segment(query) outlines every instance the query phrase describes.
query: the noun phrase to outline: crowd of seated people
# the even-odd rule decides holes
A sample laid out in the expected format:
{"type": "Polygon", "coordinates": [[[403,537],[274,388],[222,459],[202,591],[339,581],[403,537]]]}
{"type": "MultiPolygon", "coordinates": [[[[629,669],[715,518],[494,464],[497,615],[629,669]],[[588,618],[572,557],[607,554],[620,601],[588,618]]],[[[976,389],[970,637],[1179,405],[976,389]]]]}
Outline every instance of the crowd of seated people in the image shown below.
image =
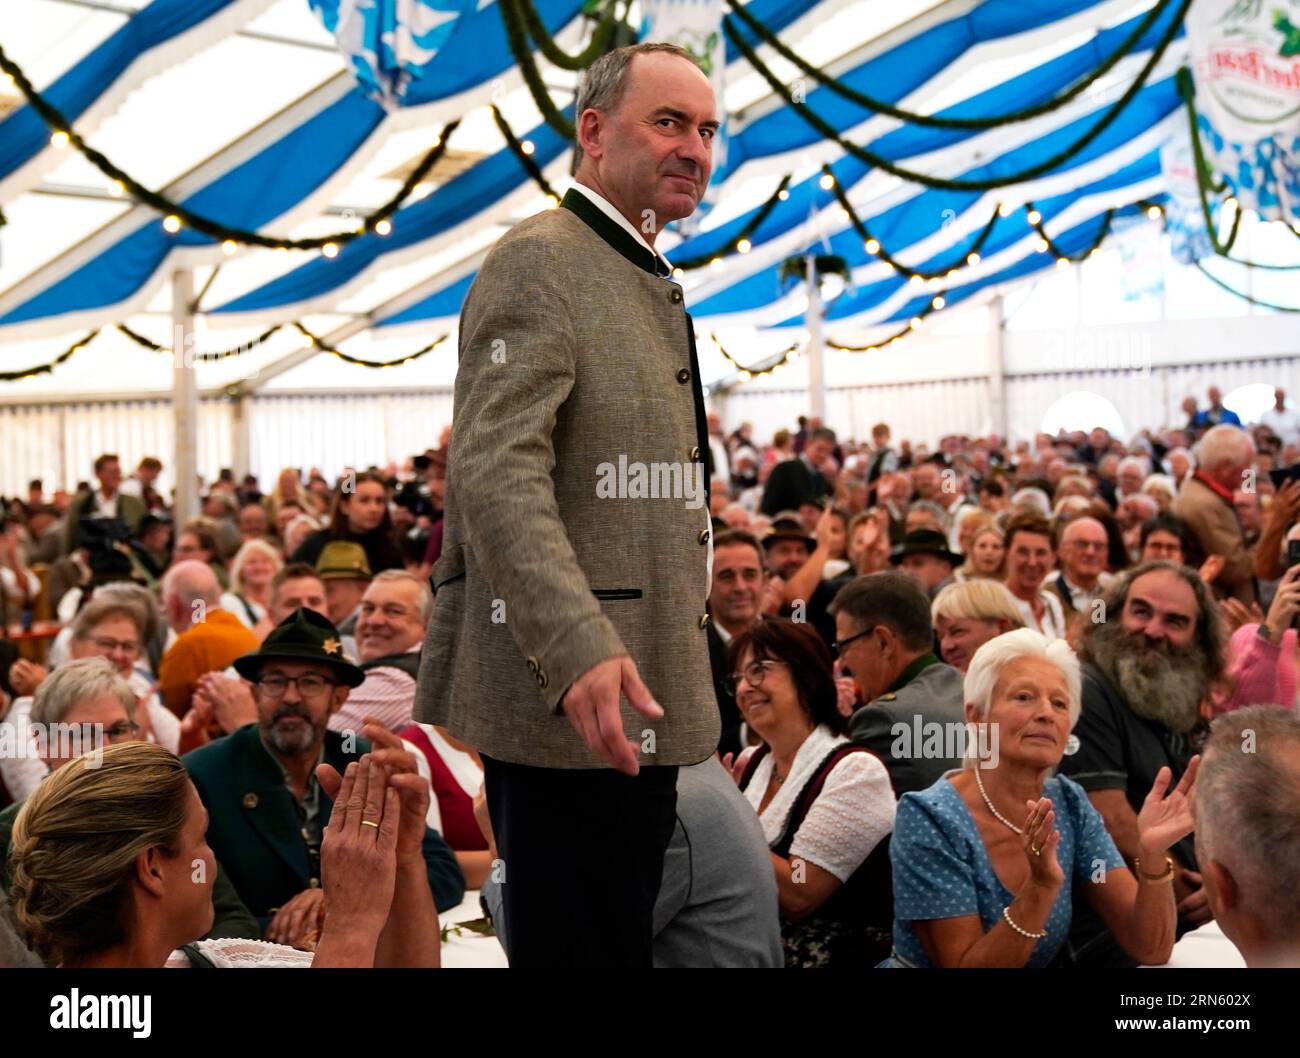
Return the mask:
{"type": "MultiPolygon", "coordinates": [[[[1214,922],[1250,965],[1300,965],[1300,905],[1290,882],[1300,870],[1300,482],[1267,472],[1300,464],[1300,439],[1234,420],[1212,391],[1206,410],[1189,397],[1187,422],[1121,439],[1102,429],[1017,440],[951,435],[932,446],[900,439],[882,422],[860,443],[807,419],[761,443],[748,423],[727,434],[709,414],[713,529],[708,644],[722,733],[716,757],[679,771],[677,827],[666,855],[654,923],[656,966],[1127,966],[1164,963],[1185,934],[1214,922]],[[1245,731],[1260,741],[1257,753],[1233,752],[1245,731]]],[[[19,636],[0,643],[0,806],[0,958],[8,964],[82,966],[439,965],[438,916],[476,890],[507,955],[510,937],[478,750],[414,715],[452,440],[449,427],[436,447],[398,467],[279,473],[270,492],[224,471],[204,494],[198,519],[173,521],[159,459],[142,458],[129,478],[116,455],[100,456],[79,488],[47,494],[41,481],[5,506],[0,542],[0,617],[9,631],[50,619],[60,628],[40,652],[19,636]],[[209,864],[207,885],[183,887],[178,864],[209,864]],[[339,789],[364,791],[366,827],[339,789]]]]}

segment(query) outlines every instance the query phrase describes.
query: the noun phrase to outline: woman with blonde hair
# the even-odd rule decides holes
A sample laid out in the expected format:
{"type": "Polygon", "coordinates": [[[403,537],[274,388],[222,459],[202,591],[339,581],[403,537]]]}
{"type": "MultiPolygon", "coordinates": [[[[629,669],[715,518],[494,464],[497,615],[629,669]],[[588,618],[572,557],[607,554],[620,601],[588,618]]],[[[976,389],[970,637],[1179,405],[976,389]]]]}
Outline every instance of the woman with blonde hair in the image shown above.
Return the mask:
{"type": "Polygon", "coordinates": [[[231,588],[221,596],[221,608],[233,614],[250,629],[255,628],[266,616],[271,605],[272,581],[284,564],[281,556],[275,548],[265,540],[254,538],[246,541],[235,555],[230,567],[231,588]]]}
{"type": "Polygon", "coordinates": [[[1166,850],[1193,830],[1191,806],[1199,757],[1193,757],[1182,779],[1169,794],[1170,768],[1161,768],[1137,817],[1139,856],[1131,872],[1084,790],[1070,779],[1055,774],[1082,706],[1080,664],[1067,644],[1026,628],[991,639],[976,652],[963,682],[967,728],[980,732],[967,742],[963,770],[949,772],[927,789],[904,794],[898,805],[892,844],[895,909],[892,966],[1043,967],[1052,963],[1065,942],[1075,901],[1086,901],[1132,958],[1146,964],[1166,963],[1174,946],[1177,915],[1173,886],[1174,862],[1166,850]]]}
{"type": "Polygon", "coordinates": [[[932,618],[943,661],[965,674],[978,648],[991,639],[1024,626],[1023,619],[1013,597],[1004,585],[991,579],[975,579],[948,585],[935,598],[931,606],[932,618]]]}
{"type": "Polygon", "coordinates": [[[977,530],[971,537],[965,563],[954,572],[954,580],[961,582],[977,579],[989,579],[1001,581],[1004,575],[1005,554],[1004,534],[993,522],[986,526],[977,530]]]}
{"type": "Polygon", "coordinates": [[[403,772],[391,777],[366,754],[342,776],[324,764],[317,771],[323,787],[337,795],[321,849],[326,920],[314,954],[275,944],[246,940],[197,941],[212,927],[216,861],[206,839],[208,815],[180,759],[154,744],[133,742],[109,746],[93,761],[72,761],[53,772],[26,801],[15,822],[9,861],[13,918],[26,944],[63,967],[310,966],[438,966],[440,933],[425,870],[408,870],[399,864],[416,820],[422,837],[429,795],[426,782],[403,772]]]}

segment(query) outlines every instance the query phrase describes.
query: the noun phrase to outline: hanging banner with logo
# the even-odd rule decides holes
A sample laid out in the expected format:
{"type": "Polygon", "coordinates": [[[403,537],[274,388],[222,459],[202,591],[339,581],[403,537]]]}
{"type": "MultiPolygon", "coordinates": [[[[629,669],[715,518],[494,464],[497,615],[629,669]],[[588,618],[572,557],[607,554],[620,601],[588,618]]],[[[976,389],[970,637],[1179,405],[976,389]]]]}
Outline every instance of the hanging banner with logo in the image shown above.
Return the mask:
{"type": "MultiPolygon", "coordinates": [[[[713,165],[715,172],[722,168],[726,155],[725,100],[725,70],[726,64],[725,41],[722,30],[723,0],[642,0],[643,24],[639,40],[677,44],[689,52],[712,83],[716,105],[716,116],[723,124],[713,142],[713,165]]],[[[677,223],[676,228],[682,235],[688,235],[690,227],[697,226],[707,210],[707,206],[692,216],[677,223]]],[[[713,197],[711,189],[706,195],[706,204],[713,197]]]]}
{"type": "MultiPolygon", "coordinates": [[[[1165,229],[1170,239],[1170,251],[1175,260],[1183,264],[1191,264],[1213,253],[1213,248],[1206,229],[1198,191],[1195,163],[1188,127],[1184,122],[1175,124],[1173,134],[1168,142],[1161,148],[1160,161],[1168,197],[1164,205],[1165,229]]],[[[1212,210],[1217,210],[1217,203],[1212,202],[1212,210]]]]}
{"type": "Polygon", "coordinates": [[[327,30],[333,34],[357,81],[366,92],[388,109],[400,106],[408,85],[423,75],[424,69],[452,33],[459,18],[474,11],[479,0],[309,0],[311,7],[327,30]]]}
{"type": "Polygon", "coordinates": [[[1300,222],[1300,0],[1197,0],[1185,18],[1199,111],[1202,117],[1202,134],[1209,159],[1226,177],[1243,206],[1257,210],[1264,218],[1300,222]]]}

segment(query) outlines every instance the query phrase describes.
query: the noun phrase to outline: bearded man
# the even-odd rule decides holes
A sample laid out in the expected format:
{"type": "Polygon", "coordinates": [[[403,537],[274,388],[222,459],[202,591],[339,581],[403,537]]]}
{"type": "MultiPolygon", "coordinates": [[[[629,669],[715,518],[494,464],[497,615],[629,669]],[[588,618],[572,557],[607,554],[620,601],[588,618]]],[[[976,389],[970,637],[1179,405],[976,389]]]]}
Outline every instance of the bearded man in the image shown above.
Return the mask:
{"type": "MultiPolygon", "coordinates": [[[[1208,729],[1201,707],[1224,671],[1224,634],[1216,605],[1201,579],[1188,568],[1165,562],[1148,562],[1126,573],[1106,596],[1106,621],[1092,626],[1082,644],[1083,694],[1079,720],[1059,770],[1083,786],[1131,868],[1153,878],[1164,873],[1166,864],[1138,864],[1138,814],[1159,770],[1171,769],[1170,783],[1178,782],[1208,729]]],[[[1171,848],[1180,935],[1212,918],[1190,835],[1171,848]]],[[[1132,966],[1099,918],[1082,906],[1076,910],[1066,953],[1078,965],[1132,966]]]]}

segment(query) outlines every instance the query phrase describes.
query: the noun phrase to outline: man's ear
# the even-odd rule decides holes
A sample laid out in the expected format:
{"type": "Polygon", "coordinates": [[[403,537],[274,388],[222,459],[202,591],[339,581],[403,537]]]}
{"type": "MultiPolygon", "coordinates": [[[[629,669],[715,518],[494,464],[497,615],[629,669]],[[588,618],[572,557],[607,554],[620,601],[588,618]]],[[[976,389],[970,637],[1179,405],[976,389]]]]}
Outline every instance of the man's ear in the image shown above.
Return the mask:
{"type": "Polygon", "coordinates": [[[136,877],[137,882],[149,893],[156,898],[162,898],[164,889],[161,850],[155,846],[140,853],[135,857],[136,877]]]}
{"type": "Polygon", "coordinates": [[[589,108],[580,115],[575,132],[578,144],[582,149],[584,156],[590,157],[594,160],[598,160],[604,153],[601,145],[604,129],[604,115],[599,111],[593,108],[589,108]]]}
{"type": "Polygon", "coordinates": [[[1237,909],[1241,903],[1241,896],[1237,882],[1231,873],[1223,864],[1216,860],[1211,860],[1203,869],[1205,877],[1211,884],[1211,891],[1218,897],[1218,902],[1224,909],[1229,911],[1237,909]]]}
{"type": "Polygon", "coordinates": [[[330,711],[330,715],[337,713],[349,696],[351,688],[345,685],[340,685],[333,689],[332,702],[330,711]]]}

